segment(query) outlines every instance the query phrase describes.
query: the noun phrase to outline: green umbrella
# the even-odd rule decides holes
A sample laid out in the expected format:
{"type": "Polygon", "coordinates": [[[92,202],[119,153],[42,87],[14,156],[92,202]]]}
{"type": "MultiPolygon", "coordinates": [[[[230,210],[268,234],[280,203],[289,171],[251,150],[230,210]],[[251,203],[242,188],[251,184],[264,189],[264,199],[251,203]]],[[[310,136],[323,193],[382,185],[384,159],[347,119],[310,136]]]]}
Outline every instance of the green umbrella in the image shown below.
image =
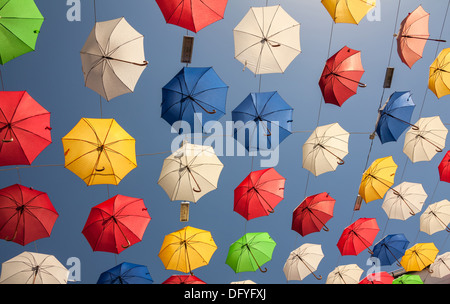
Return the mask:
{"type": "Polygon", "coordinates": [[[227,257],[226,262],[236,273],[250,271],[255,271],[258,269],[262,272],[266,272],[268,269],[262,270],[260,266],[271,260],[273,251],[276,245],[275,241],[271,238],[269,234],[265,232],[259,232],[257,233],[247,233],[231,245],[227,257]]]}
{"type": "Polygon", "coordinates": [[[44,18],[33,0],[0,0],[0,64],[4,64],[9,61],[21,55],[35,50],[36,41],[41,27],[44,20],[44,18]]]}
{"type": "Polygon", "coordinates": [[[405,274],[393,280],[392,284],[424,284],[420,276],[418,275],[413,275],[405,274]]]}

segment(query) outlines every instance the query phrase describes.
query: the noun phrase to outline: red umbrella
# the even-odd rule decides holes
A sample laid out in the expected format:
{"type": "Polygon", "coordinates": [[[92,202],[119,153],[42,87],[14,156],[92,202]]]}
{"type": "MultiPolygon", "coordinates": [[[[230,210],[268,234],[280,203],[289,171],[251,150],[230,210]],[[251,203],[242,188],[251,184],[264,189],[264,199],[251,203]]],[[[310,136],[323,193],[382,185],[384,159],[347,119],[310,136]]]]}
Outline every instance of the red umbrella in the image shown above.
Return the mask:
{"type": "Polygon", "coordinates": [[[319,85],[323,95],[325,103],[329,103],[340,106],[349,98],[357,93],[358,87],[366,87],[366,84],[360,82],[360,80],[365,71],[364,71],[361,60],[361,55],[360,51],[353,50],[346,46],[328,59],[325,66],[319,81],[319,85]]]}
{"type": "Polygon", "coordinates": [[[439,176],[440,174],[440,180],[446,182],[450,183],[450,151],[447,151],[447,152],[438,166],[439,176]]]}
{"type": "Polygon", "coordinates": [[[198,32],[203,28],[219,20],[223,19],[225,10],[228,0],[192,0],[188,1],[184,0],[156,0],[156,1],[167,23],[176,25],[191,31],[194,32],[198,32]]]}
{"type": "Polygon", "coordinates": [[[362,251],[367,248],[371,254],[372,253],[369,248],[372,244],[379,230],[377,223],[375,218],[361,218],[345,228],[337,244],[342,256],[343,255],[358,255],[362,251]]]}
{"type": "Polygon", "coordinates": [[[266,216],[274,212],[275,207],[284,197],[284,190],[285,178],[278,173],[274,168],[260,170],[251,172],[237,187],[234,191],[234,211],[238,213],[248,220],[250,220],[257,217],[266,216]]]}
{"type": "Polygon", "coordinates": [[[360,284],[392,284],[394,277],[388,273],[384,271],[380,272],[374,273],[372,273],[368,275],[363,279],[358,283],[360,284]]]}
{"type": "Polygon", "coordinates": [[[325,225],[326,222],[333,217],[333,212],[335,203],[335,199],[331,197],[328,193],[323,192],[306,198],[296,208],[293,213],[293,216],[291,229],[303,236],[307,235],[311,233],[320,231],[322,228],[326,231],[330,231],[325,225]]]}
{"type": "Polygon", "coordinates": [[[141,241],[146,228],[151,219],[149,215],[142,199],[117,195],[92,208],[82,232],[88,241],[94,251],[102,251],[106,252],[119,253],[134,244],[141,241]]]}
{"type": "Polygon", "coordinates": [[[23,245],[23,246],[33,241],[50,236],[53,227],[58,215],[47,194],[43,192],[17,184],[1,189],[0,190],[0,238],[23,245]]]}
{"type": "Polygon", "coordinates": [[[30,165],[33,161],[51,142],[50,113],[39,104],[25,91],[0,91],[0,98],[0,166],[17,165],[30,165]]]}
{"type": "Polygon", "coordinates": [[[161,284],[205,284],[207,283],[203,281],[194,275],[172,275],[161,284]]]}

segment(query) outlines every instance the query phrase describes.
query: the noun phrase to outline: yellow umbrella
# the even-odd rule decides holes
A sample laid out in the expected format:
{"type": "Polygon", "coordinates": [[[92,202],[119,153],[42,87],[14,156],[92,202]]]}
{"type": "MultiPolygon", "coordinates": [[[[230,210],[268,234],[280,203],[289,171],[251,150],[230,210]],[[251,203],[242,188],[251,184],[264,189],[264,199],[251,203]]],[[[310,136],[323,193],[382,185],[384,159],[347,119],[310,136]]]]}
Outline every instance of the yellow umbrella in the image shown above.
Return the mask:
{"type": "Polygon", "coordinates": [[[98,119],[82,118],[71,131],[62,138],[65,160],[65,167],[81,178],[88,186],[96,184],[112,184],[117,185],[132,169],[136,168],[135,139],[128,134],[114,119],[98,119]]]}
{"type": "Polygon", "coordinates": [[[162,246],[158,255],[165,267],[165,269],[169,269],[192,274],[192,270],[207,265],[217,247],[209,231],[199,229],[188,226],[165,236],[162,246]]]}
{"type": "Polygon", "coordinates": [[[345,23],[358,24],[365,15],[376,6],[376,0],[322,0],[321,2],[333,19],[335,23],[345,23]]]}
{"type": "Polygon", "coordinates": [[[439,251],[433,243],[419,243],[405,251],[404,255],[400,262],[402,266],[407,272],[412,271],[420,271],[430,265],[434,262],[439,251]]]}
{"type": "Polygon", "coordinates": [[[374,161],[371,165],[363,174],[359,190],[359,194],[366,203],[377,199],[381,199],[394,183],[395,174],[398,167],[393,160],[392,156],[387,156],[389,157],[380,158],[374,161]]]}
{"type": "Polygon", "coordinates": [[[429,76],[429,81],[428,86],[431,91],[439,98],[444,96],[450,94],[450,47],[442,50],[430,67],[429,76]]]}

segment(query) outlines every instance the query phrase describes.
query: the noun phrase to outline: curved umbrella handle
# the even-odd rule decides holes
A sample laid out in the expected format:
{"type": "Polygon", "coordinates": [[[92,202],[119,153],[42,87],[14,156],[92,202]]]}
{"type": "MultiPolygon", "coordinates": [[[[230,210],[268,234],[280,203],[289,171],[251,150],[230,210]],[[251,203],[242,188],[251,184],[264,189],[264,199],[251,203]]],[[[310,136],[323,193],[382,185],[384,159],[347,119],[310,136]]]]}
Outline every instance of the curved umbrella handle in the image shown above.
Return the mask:
{"type": "Polygon", "coordinates": [[[322,276],[321,275],[317,276],[314,272],[311,272],[313,275],[317,280],[321,280],[322,278],[322,276]]]}
{"type": "Polygon", "coordinates": [[[127,245],[121,245],[123,249],[124,247],[124,249],[130,247],[131,245],[130,241],[125,237],[126,241],[127,241],[127,245]]]}
{"type": "Polygon", "coordinates": [[[358,81],[358,86],[362,88],[368,87],[366,86],[368,85],[360,82],[359,83],[358,81]]]}
{"type": "Polygon", "coordinates": [[[1,141],[5,143],[12,142],[15,140],[12,138],[7,140],[5,139],[4,139],[1,141]]]}
{"type": "Polygon", "coordinates": [[[345,162],[343,159],[339,158],[338,159],[338,165],[342,165],[346,163],[345,162]]]}
{"type": "Polygon", "coordinates": [[[267,268],[264,268],[264,270],[258,265],[259,270],[263,273],[267,272],[267,268]]]}
{"type": "Polygon", "coordinates": [[[327,232],[331,230],[325,225],[323,226],[323,230],[327,232]]]}
{"type": "Polygon", "coordinates": [[[100,169],[95,168],[95,171],[100,172],[105,170],[105,167],[104,167],[100,169]]]}
{"type": "Polygon", "coordinates": [[[195,192],[197,192],[197,193],[202,191],[200,186],[196,180],[189,167],[186,167],[186,168],[194,181],[196,185],[197,189],[193,188],[192,190],[195,192]]]}

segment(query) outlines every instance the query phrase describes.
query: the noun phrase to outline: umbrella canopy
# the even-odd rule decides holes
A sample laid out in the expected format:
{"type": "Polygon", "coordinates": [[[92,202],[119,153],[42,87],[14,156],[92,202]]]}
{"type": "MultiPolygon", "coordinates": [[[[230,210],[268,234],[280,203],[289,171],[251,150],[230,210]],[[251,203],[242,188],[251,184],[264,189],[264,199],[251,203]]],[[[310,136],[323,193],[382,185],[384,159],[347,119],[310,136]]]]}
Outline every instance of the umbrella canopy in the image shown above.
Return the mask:
{"type": "Polygon", "coordinates": [[[153,280],[150,275],[147,266],[124,262],[102,273],[98,279],[97,284],[152,284],[153,280]]]}
{"type": "Polygon", "coordinates": [[[392,284],[394,277],[388,273],[384,271],[373,273],[372,273],[368,275],[363,279],[358,283],[360,284],[392,284]]]}
{"type": "Polygon", "coordinates": [[[450,274],[450,252],[446,252],[437,256],[436,256],[435,260],[430,266],[431,276],[434,277],[442,278],[450,274]]]}
{"type": "Polygon", "coordinates": [[[293,280],[297,280],[301,281],[307,276],[312,273],[316,279],[320,280],[322,277],[314,274],[320,262],[324,256],[321,246],[322,245],[316,244],[305,243],[298,248],[291,252],[284,265],[283,271],[288,281],[293,280]]]}
{"type": "Polygon", "coordinates": [[[83,73],[86,87],[88,87],[99,94],[108,101],[116,97],[124,94],[133,92],[138,81],[142,73],[148,64],[145,58],[143,43],[144,36],[137,32],[123,17],[112,20],[100,22],[96,22],[83,47],[80,52],[83,73]]]}
{"type": "Polygon", "coordinates": [[[359,82],[365,72],[361,60],[361,52],[352,49],[346,46],[345,46],[327,60],[319,81],[319,85],[325,103],[333,104],[340,107],[344,102],[357,93],[357,89],[360,88],[366,87],[366,84],[359,82]]]}
{"type": "Polygon", "coordinates": [[[213,148],[209,146],[196,145],[185,142],[180,148],[164,160],[158,183],[165,191],[171,201],[178,200],[196,202],[204,195],[211,191],[216,190],[220,174],[223,168],[223,165],[215,153],[213,148]]]}
{"type": "Polygon", "coordinates": [[[17,184],[1,189],[0,190],[0,238],[17,243],[24,246],[29,243],[38,239],[49,237],[53,228],[55,222],[59,215],[50,200],[47,194],[43,192],[17,184]]]}
{"type": "Polygon", "coordinates": [[[226,264],[230,266],[236,273],[254,271],[258,269],[262,272],[267,272],[267,267],[263,270],[261,266],[272,259],[272,256],[276,243],[267,232],[258,232],[254,233],[247,233],[230,246],[226,260],[226,264]]]}
{"type": "Polygon", "coordinates": [[[111,184],[118,185],[123,178],[132,170],[137,167],[135,149],[135,139],[128,134],[114,119],[100,119],[82,118],[74,127],[71,131],[62,138],[65,160],[65,168],[71,171],[83,180],[88,186],[98,184],[111,184]]]}
{"type": "Polygon", "coordinates": [[[232,112],[232,119],[235,125],[234,138],[240,143],[249,151],[253,151],[273,149],[292,133],[293,109],[276,91],[268,92],[250,93],[232,112]],[[248,136],[246,135],[248,129],[248,136]]]}
{"type": "Polygon", "coordinates": [[[0,91],[0,166],[19,165],[30,165],[34,160],[48,145],[52,143],[51,136],[50,117],[50,113],[38,103],[25,91],[0,91]]]}
{"type": "Polygon", "coordinates": [[[196,33],[205,27],[219,20],[223,19],[228,0],[196,0],[192,1],[180,0],[156,0],[166,22],[186,29],[196,33]]]}
{"type": "Polygon", "coordinates": [[[365,249],[368,249],[369,253],[374,254],[369,248],[372,244],[375,238],[379,231],[379,229],[375,218],[360,218],[350,225],[345,228],[337,244],[337,246],[342,256],[343,255],[357,255],[365,249]]]}
{"type": "Polygon", "coordinates": [[[386,236],[374,245],[372,257],[377,258],[380,266],[391,265],[397,261],[397,265],[401,266],[399,261],[403,256],[405,252],[408,247],[409,243],[404,234],[400,233],[395,234],[391,234],[386,236]]]}
{"type": "Polygon", "coordinates": [[[442,152],[444,148],[448,130],[442,122],[439,116],[435,116],[431,117],[420,118],[415,125],[417,129],[412,128],[406,133],[403,151],[412,162],[429,161],[438,153],[442,152]]]}
{"type": "Polygon", "coordinates": [[[141,241],[148,224],[151,219],[142,199],[120,195],[116,195],[92,208],[89,215],[82,232],[88,241],[94,252],[97,251],[109,252],[118,254],[132,245],[141,241]]]}
{"type": "Polygon", "coordinates": [[[444,96],[450,94],[450,70],[449,66],[450,62],[450,48],[446,48],[441,51],[430,67],[429,74],[428,87],[439,99],[444,96]]]}
{"type": "Polygon", "coordinates": [[[2,263],[0,279],[0,284],[67,284],[69,274],[69,270],[64,267],[56,258],[55,256],[46,254],[25,251],[20,254],[2,263]]]}
{"type": "Polygon", "coordinates": [[[350,264],[346,265],[341,265],[336,267],[333,271],[329,273],[325,284],[357,284],[360,282],[360,278],[364,271],[356,264],[350,264]]]}
{"type": "Polygon", "coordinates": [[[337,123],[335,123],[317,127],[303,145],[303,159],[302,166],[316,176],[328,172],[336,170],[337,166],[345,164],[343,159],[348,153],[348,143],[350,134],[346,131],[337,123]]]}
{"type": "Polygon", "coordinates": [[[233,30],[235,53],[235,58],[244,65],[244,69],[247,68],[255,74],[279,73],[283,73],[295,58],[301,53],[300,38],[300,24],[294,19],[279,5],[275,6],[251,7],[245,16],[233,30]]]}
{"type": "Polygon", "coordinates": [[[37,40],[44,18],[33,0],[25,0],[21,1],[3,1],[0,10],[0,24],[2,25],[0,29],[1,44],[0,51],[0,64],[4,64],[9,61],[19,56],[35,50],[37,40]]]}
{"type": "Polygon", "coordinates": [[[400,262],[402,266],[407,272],[412,271],[420,271],[433,263],[439,251],[433,243],[418,243],[413,246],[405,251],[405,253],[400,262]]]}
{"type": "Polygon", "coordinates": [[[208,284],[194,275],[172,275],[167,279],[160,284],[208,284]]]}
{"type": "Polygon", "coordinates": [[[342,23],[359,24],[362,19],[366,16],[369,11],[373,9],[376,5],[376,0],[322,0],[321,2],[328,12],[333,19],[334,23],[342,23]]]}
{"type": "Polygon", "coordinates": [[[166,269],[174,270],[192,274],[192,271],[197,268],[207,265],[212,257],[217,248],[217,247],[209,231],[196,228],[189,226],[187,226],[179,230],[171,233],[165,236],[160,250],[158,255],[166,269]]]}
{"type": "Polygon", "coordinates": [[[364,200],[367,203],[374,200],[381,199],[391,187],[393,185],[396,171],[398,166],[395,163],[392,156],[376,159],[371,165],[363,174],[361,182],[359,189],[359,194],[364,200]]]}
{"type": "Polygon", "coordinates": [[[212,67],[183,67],[180,72],[162,88],[161,117],[171,125],[178,121],[184,121],[188,123],[193,133],[197,123],[202,127],[201,132],[203,132],[204,125],[209,121],[217,121],[225,114],[226,108],[226,101],[228,86],[221,80],[212,67]]]}
{"type": "Polygon", "coordinates": [[[424,284],[423,281],[419,275],[405,274],[403,274],[403,275],[393,280],[392,284],[424,284]]]}
{"type": "Polygon", "coordinates": [[[286,179],[282,176],[273,168],[269,168],[251,172],[234,190],[234,211],[238,213],[248,220],[262,216],[266,216],[274,212],[274,209],[284,197],[284,187],[286,179]]]}
{"type": "Polygon", "coordinates": [[[323,192],[318,194],[313,195],[306,198],[295,208],[293,215],[291,229],[299,233],[300,235],[305,236],[311,233],[317,232],[323,229],[329,232],[329,228],[325,225],[333,216],[334,205],[336,201],[327,193],[323,192]]]}
{"type": "Polygon", "coordinates": [[[420,217],[420,230],[430,235],[443,230],[450,232],[450,226],[449,228],[450,220],[450,201],[445,199],[438,202],[432,204],[427,207],[420,217]]]}
{"type": "Polygon", "coordinates": [[[445,182],[450,183],[450,151],[447,151],[442,160],[438,166],[440,181],[444,181],[445,182]]]}
{"type": "Polygon", "coordinates": [[[428,196],[423,188],[422,184],[406,182],[402,182],[402,183],[393,188],[388,190],[382,205],[382,207],[385,212],[390,219],[394,219],[405,220],[410,217],[415,215],[421,211],[426,200],[428,196]]]}

